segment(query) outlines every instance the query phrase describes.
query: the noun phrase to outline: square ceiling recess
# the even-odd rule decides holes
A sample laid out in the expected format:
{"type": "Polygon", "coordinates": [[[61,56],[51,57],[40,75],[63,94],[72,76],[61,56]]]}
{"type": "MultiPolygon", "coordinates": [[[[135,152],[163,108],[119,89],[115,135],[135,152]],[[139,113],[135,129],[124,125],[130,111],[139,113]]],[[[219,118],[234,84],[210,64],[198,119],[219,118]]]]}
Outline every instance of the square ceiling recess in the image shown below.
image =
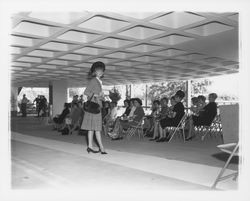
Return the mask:
{"type": "Polygon", "coordinates": [[[163,26],[176,29],[184,26],[193,24],[194,23],[199,22],[205,19],[204,17],[194,14],[187,12],[172,12],[156,18],[150,21],[150,22],[163,26]]]}
{"type": "Polygon", "coordinates": [[[154,42],[161,44],[170,45],[174,45],[182,43],[189,41],[194,40],[194,38],[184,36],[182,35],[173,34],[163,37],[153,40],[151,41],[154,42]]]}
{"type": "Polygon", "coordinates": [[[57,37],[59,39],[69,41],[80,43],[86,43],[91,41],[94,40],[100,36],[100,35],[92,33],[87,32],[83,32],[71,30],[72,31],[68,31],[61,35],[57,37]]]}
{"type": "Polygon", "coordinates": [[[138,39],[144,39],[157,35],[164,33],[165,31],[160,30],[147,27],[143,26],[138,26],[131,28],[125,31],[119,33],[119,35],[130,37],[138,39]]]}
{"type": "Polygon", "coordinates": [[[103,32],[109,32],[107,33],[113,32],[119,29],[128,25],[129,25],[129,23],[124,21],[119,20],[106,17],[99,16],[95,16],[90,19],[84,22],[77,26],[79,26],[79,27],[93,30],[103,32]]]}
{"type": "Polygon", "coordinates": [[[50,22],[54,22],[64,24],[70,24],[82,18],[83,18],[89,14],[87,11],[83,11],[85,12],[31,12],[29,15],[30,17],[35,18],[40,20],[44,20],[50,22]]]}
{"type": "Polygon", "coordinates": [[[206,24],[205,24],[201,26],[195,27],[184,31],[186,31],[186,32],[202,36],[207,36],[220,33],[223,32],[234,29],[234,27],[224,24],[217,22],[211,22],[206,24]]]}

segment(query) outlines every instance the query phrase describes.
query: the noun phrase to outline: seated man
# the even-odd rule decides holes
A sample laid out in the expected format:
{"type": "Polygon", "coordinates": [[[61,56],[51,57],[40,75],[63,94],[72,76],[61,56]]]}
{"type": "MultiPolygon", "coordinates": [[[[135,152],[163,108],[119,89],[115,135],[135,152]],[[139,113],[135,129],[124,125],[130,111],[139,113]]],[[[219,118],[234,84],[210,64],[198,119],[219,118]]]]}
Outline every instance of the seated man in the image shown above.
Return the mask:
{"type": "Polygon", "coordinates": [[[66,103],[64,103],[64,108],[61,114],[60,115],[56,115],[53,119],[54,124],[55,123],[54,127],[56,127],[54,128],[58,130],[62,127],[61,126],[63,123],[66,117],[70,112],[69,107],[70,109],[70,104],[66,103]]]}
{"type": "Polygon", "coordinates": [[[167,141],[171,138],[169,137],[171,136],[165,137],[162,132],[167,127],[177,127],[182,118],[185,113],[184,111],[184,107],[181,101],[182,101],[183,97],[184,99],[185,93],[182,91],[180,90],[176,92],[175,97],[175,104],[173,108],[173,110],[171,114],[165,118],[161,120],[160,121],[160,127],[159,132],[160,130],[160,135],[161,137],[155,142],[162,142],[167,141]]]}
{"type": "Polygon", "coordinates": [[[217,113],[217,104],[215,103],[216,97],[217,99],[217,94],[215,93],[210,93],[208,99],[209,99],[209,103],[201,110],[198,116],[192,115],[189,121],[189,132],[187,138],[187,140],[191,140],[194,136],[194,126],[210,126],[215,117],[216,117],[217,113]]]}
{"type": "Polygon", "coordinates": [[[135,98],[133,102],[133,104],[135,108],[133,115],[133,117],[124,118],[122,119],[118,119],[116,122],[115,127],[112,133],[108,133],[110,137],[114,140],[120,139],[124,138],[122,136],[122,132],[123,130],[127,130],[129,127],[138,125],[139,121],[140,123],[145,114],[143,108],[140,106],[142,106],[142,102],[139,98],[135,98]]]}

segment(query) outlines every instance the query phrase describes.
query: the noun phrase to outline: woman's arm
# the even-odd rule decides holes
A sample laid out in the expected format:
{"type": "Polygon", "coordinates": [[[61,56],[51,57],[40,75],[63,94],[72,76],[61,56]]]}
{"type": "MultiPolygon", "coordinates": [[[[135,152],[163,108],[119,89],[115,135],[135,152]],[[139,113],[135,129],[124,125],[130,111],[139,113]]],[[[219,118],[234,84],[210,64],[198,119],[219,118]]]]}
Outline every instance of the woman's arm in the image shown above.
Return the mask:
{"type": "Polygon", "coordinates": [[[85,90],[84,91],[84,95],[89,96],[87,97],[91,97],[93,94],[94,83],[94,79],[91,79],[88,84],[85,90]]]}

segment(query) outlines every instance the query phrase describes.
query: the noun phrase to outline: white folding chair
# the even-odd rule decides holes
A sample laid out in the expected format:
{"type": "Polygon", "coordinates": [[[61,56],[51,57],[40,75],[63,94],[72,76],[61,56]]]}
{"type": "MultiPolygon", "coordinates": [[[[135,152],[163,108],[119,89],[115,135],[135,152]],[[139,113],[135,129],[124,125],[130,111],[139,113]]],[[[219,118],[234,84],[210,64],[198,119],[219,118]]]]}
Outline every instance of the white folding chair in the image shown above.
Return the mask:
{"type": "Polygon", "coordinates": [[[216,178],[216,179],[211,187],[211,188],[215,189],[218,183],[219,182],[225,180],[232,177],[235,181],[238,175],[238,170],[233,173],[227,175],[223,175],[227,168],[233,156],[238,156],[239,146],[239,108],[238,104],[236,105],[232,105],[222,106],[220,107],[221,115],[222,130],[223,134],[223,138],[224,144],[216,146],[221,150],[221,151],[230,154],[228,159],[216,178]]]}
{"type": "Polygon", "coordinates": [[[173,138],[178,132],[181,134],[182,134],[183,140],[185,143],[185,125],[187,117],[187,114],[185,113],[177,126],[178,127],[171,127],[172,133],[171,130],[169,135],[171,136],[168,142],[170,142],[173,138]]]}

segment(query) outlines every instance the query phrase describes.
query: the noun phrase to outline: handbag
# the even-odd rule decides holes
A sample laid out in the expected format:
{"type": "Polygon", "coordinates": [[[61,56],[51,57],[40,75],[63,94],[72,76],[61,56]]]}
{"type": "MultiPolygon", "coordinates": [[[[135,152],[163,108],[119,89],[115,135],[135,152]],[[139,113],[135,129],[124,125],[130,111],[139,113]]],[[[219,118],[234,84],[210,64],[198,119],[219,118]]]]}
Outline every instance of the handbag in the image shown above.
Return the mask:
{"type": "Polygon", "coordinates": [[[65,127],[61,132],[62,135],[68,135],[69,133],[69,128],[67,127],[65,127]]]}
{"type": "Polygon", "coordinates": [[[100,112],[100,105],[97,103],[91,101],[94,95],[94,92],[93,94],[89,100],[85,103],[84,104],[83,109],[84,107],[84,111],[90,113],[95,114],[99,114],[100,112]]]}

